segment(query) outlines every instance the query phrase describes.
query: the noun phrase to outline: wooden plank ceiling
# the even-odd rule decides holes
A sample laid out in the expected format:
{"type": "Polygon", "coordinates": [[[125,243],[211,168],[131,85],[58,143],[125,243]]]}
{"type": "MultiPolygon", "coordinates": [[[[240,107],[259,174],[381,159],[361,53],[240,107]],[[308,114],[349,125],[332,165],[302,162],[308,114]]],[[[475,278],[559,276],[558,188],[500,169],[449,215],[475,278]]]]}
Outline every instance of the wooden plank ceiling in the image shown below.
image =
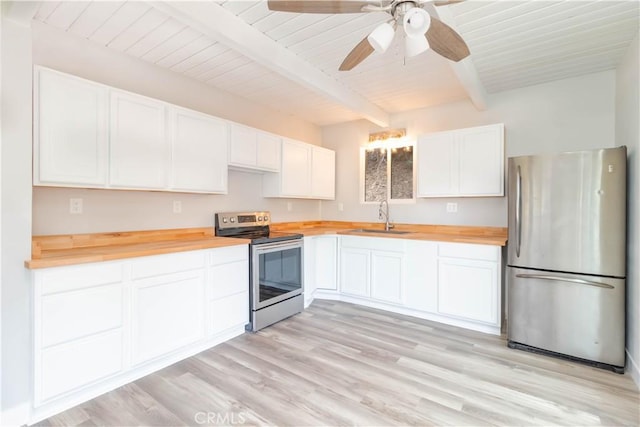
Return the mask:
{"type": "MultiPolygon", "coordinates": [[[[372,116],[364,113],[378,110],[389,113],[427,107],[464,99],[469,95],[453,71],[451,62],[430,51],[413,58],[404,59],[401,38],[397,36],[388,52],[382,55],[374,54],[350,72],[339,72],[338,67],[351,48],[389,16],[383,13],[329,15],[270,12],[265,1],[227,0],[201,5],[234,14],[248,31],[258,32],[295,56],[298,63],[311,66],[322,73],[322,84],[311,85],[278,71],[278,67],[255,59],[235,43],[229,43],[199,25],[171,12],[172,7],[186,8],[179,2],[102,1],[43,1],[33,19],[96,43],[168,69],[321,126],[372,116]],[[336,95],[336,88],[344,92],[336,95]]],[[[488,2],[468,1],[450,6],[441,17],[457,29],[469,45],[472,55],[467,61],[476,69],[482,86],[490,93],[531,85],[547,81],[614,68],[638,30],[638,5],[636,1],[501,1],[488,2]]],[[[375,114],[378,124],[384,124],[384,117],[375,114]]]]}

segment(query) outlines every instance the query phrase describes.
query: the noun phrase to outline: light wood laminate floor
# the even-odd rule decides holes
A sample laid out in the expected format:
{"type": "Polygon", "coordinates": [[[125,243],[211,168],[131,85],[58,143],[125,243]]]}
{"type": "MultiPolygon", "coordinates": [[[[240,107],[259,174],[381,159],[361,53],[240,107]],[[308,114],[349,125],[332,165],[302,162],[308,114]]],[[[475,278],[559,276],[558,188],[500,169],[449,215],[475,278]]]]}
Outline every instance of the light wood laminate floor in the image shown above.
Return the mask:
{"type": "Polygon", "coordinates": [[[172,426],[177,425],[269,425],[286,426],[337,425],[444,425],[467,426],[502,425],[542,426],[639,425],[639,392],[630,377],[570,362],[507,348],[505,339],[414,318],[339,302],[317,300],[304,312],[254,334],[246,334],[44,421],[40,425],[172,426]]]}

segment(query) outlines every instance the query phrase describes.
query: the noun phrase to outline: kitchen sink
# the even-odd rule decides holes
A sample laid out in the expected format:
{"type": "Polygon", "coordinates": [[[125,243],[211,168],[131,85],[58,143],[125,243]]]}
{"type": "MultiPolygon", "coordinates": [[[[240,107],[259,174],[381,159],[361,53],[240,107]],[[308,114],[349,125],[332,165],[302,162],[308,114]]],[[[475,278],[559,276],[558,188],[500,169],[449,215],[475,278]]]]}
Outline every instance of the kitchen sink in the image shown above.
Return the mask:
{"type": "Polygon", "coordinates": [[[406,234],[410,231],[393,230],[373,229],[353,229],[352,232],[376,233],[383,234],[406,234]]]}

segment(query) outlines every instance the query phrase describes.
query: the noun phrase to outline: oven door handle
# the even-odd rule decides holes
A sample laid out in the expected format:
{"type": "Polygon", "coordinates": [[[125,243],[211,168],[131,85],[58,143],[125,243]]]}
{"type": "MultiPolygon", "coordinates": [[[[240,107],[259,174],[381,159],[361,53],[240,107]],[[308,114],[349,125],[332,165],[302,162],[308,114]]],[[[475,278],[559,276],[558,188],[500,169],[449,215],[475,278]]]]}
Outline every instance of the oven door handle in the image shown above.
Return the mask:
{"type": "Polygon", "coordinates": [[[297,239],[295,240],[291,240],[278,242],[258,244],[252,247],[257,251],[262,251],[276,249],[281,249],[296,248],[304,246],[303,245],[302,239],[297,239]]]}

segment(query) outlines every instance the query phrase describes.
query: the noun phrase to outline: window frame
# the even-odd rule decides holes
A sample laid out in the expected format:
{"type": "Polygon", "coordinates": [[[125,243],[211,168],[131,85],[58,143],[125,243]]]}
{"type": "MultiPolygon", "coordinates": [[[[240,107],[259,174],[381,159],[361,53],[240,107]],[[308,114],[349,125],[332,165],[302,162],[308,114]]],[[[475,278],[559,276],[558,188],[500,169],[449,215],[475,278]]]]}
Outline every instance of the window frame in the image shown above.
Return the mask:
{"type": "Polygon", "coordinates": [[[359,157],[359,198],[360,204],[369,205],[379,205],[381,201],[365,201],[365,151],[373,149],[382,149],[386,150],[387,160],[387,191],[386,200],[391,204],[395,204],[399,205],[406,204],[416,204],[416,194],[417,186],[416,179],[417,175],[416,170],[416,141],[401,140],[389,140],[379,143],[373,143],[360,147],[359,157]],[[391,199],[391,151],[395,148],[403,148],[405,147],[412,147],[413,162],[412,175],[412,199],[391,199]]]}

